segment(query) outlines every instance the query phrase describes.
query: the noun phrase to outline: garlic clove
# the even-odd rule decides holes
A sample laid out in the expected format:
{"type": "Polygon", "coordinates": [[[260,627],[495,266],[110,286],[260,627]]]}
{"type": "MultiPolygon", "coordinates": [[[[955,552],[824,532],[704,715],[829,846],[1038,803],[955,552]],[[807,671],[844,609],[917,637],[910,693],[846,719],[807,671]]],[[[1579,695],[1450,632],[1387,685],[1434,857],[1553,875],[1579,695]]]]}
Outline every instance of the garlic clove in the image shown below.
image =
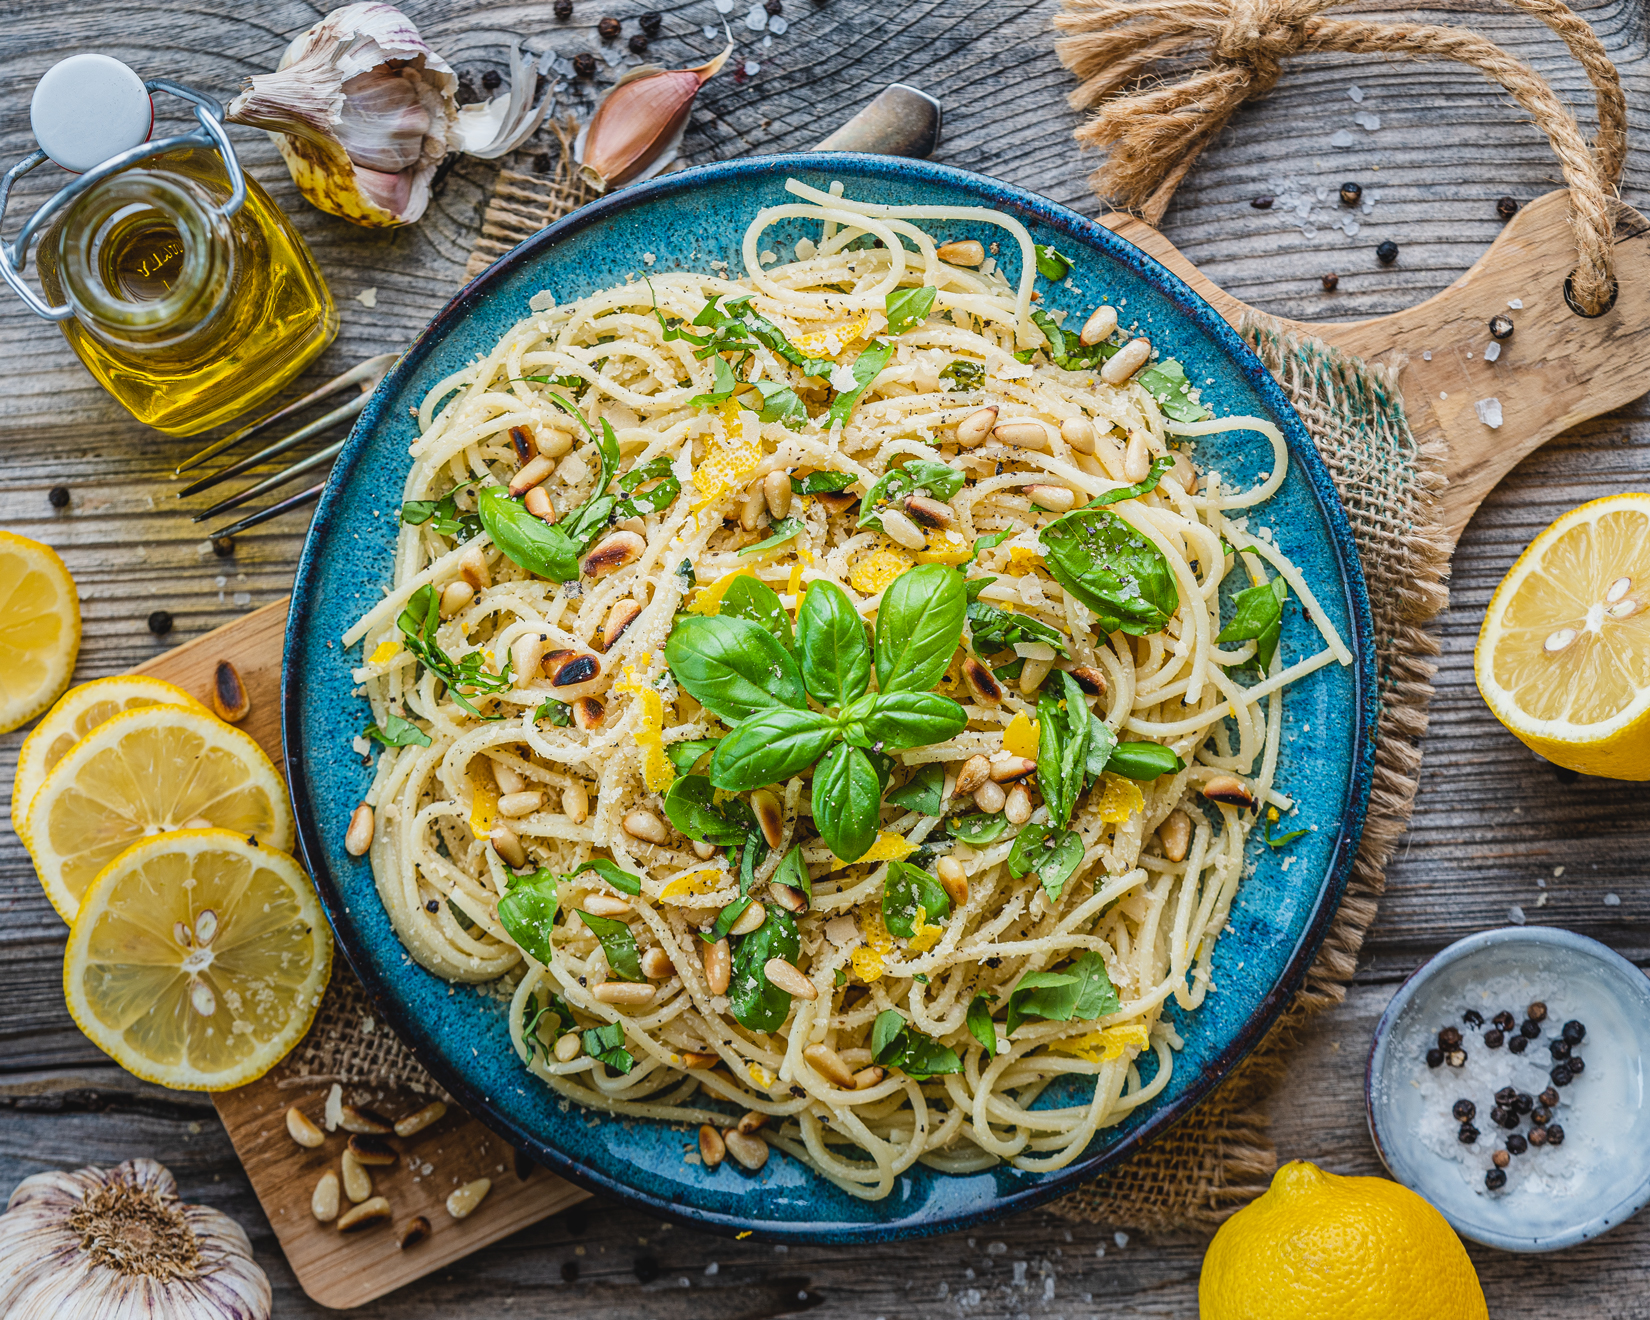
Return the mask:
{"type": "Polygon", "coordinates": [[[585,180],[599,193],[654,176],[674,159],[687,124],[692,103],[700,88],[722,68],[734,48],[731,43],[709,63],[692,69],[669,70],[646,64],[629,72],[611,88],[575,142],[575,159],[585,180]]]}
{"type": "Polygon", "coordinates": [[[538,82],[546,75],[555,56],[553,51],[547,51],[535,62],[517,42],[512,48],[510,83],[507,93],[487,101],[458,108],[454,130],[448,140],[462,153],[484,159],[494,159],[515,149],[541,127],[554,97],[549,90],[534,106],[533,98],[538,82]]]}

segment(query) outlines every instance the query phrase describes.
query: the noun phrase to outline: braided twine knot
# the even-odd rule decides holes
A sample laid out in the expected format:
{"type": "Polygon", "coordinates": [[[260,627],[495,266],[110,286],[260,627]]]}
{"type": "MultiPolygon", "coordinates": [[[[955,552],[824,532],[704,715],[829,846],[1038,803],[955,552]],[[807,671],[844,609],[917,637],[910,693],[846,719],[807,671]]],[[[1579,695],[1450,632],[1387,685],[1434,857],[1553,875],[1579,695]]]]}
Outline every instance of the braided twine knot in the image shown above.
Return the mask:
{"type": "Polygon", "coordinates": [[[1570,284],[1575,301],[1587,315],[1605,311],[1614,295],[1612,244],[1615,200],[1626,153],[1626,104],[1618,73],[1590,27],[1558,0],[1509,0],[1553,28],[1587,72],[1595,90],[1599,131],[1590,146],[1574,116],[1534,68],[1471,30],[1408,22],[1385,23],[1327,15],[1341,0],[1066,0],[1057,52],[1080,82],[1069,98],[1073,107],[1096,112],[1076,133],[1079,141],[1109,152],[1092,181],[1098,193],[1158,224],[1180,180],[1244,101],[1270,91],[1289,56],[1317,52],[1377,53],[1407,59],[1447,59],[1471,65],[1512,94],[1547,136],[1569,187],[1578,265],[1570,284]],[[1154,77],[1162,61],[1199,55],[1203,62],[1169,79],[1154,77]]]}

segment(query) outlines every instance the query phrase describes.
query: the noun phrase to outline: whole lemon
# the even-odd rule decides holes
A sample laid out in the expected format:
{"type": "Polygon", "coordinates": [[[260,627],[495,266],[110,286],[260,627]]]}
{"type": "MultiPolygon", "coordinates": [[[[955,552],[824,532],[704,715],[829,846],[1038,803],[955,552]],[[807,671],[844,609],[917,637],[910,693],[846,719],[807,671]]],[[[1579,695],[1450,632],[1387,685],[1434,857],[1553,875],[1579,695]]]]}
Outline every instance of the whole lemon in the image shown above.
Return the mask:
{"type": "Polygon", "coordinates": [[[1336,1176],[1302,1160],[1280,1167],[1266,1193],[1231,1217],[1218,1231],[1205,1256],[1199,1287],[1200,1320],[1487,1320],[1487,1308],[1475,1271],[1458,1237],[1438,1211],[1414,1192],[1386,1178],[1336,1176]]]}

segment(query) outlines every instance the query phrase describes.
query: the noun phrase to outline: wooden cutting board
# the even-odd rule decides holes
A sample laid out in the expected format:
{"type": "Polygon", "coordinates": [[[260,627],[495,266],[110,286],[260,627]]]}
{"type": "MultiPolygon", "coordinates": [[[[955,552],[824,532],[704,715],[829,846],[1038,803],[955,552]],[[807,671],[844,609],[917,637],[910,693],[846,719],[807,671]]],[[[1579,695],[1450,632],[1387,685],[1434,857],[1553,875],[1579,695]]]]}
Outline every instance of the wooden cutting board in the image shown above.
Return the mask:
{"type": "MultiPolygon", "coordinates": [[[[1284,323],[1370,361],[1398,367],[1408,420],[1417,439],[1446,452],[1443,518],[1452,542],[1500,478],[1554,434],[1634,400],[1650,388],[1650,222],[1623,204],[1618,210],[1615,249],[1620,295],[1612,308],[1597,319],[1578,316],[1566,303],[1563,286],[1573,263],[1566,192],[1556,191],[1518,212],[1481,260],[1450,287],[1413,309],[1350,324],[1284,323]],[[1491,316],[1510,314],[1517,328],[1494,363],[1483,361],[1491,316]],[[1497,429],[1480,421],[1476,404],[1498,398],[1504,419],[1497,429]]],[[[588,1195],[541,1169],[524,1181],[515,1175],[511,1147],[474,1120],[456,1113],[409,1144],[409,1150],[430,1151],[431,1175],[416,1174],[404,1163],[374,1179],[396,1208],[396,1225],[423,1213],[435,1229],[432,1238],[404,1253],[397,1248],[395,1232],[380,1227],[349,1237],[311,1218],[308,1200],[321,1171],[337,1160],[340,1135],[319,1151],[304,1150],[286,1135],[283,1112],[294,1101],[317,1117],[325,1089],[295,1094],[266,1079],[213,1099],[298,1280],[313,1299],[334,1308],[360,1305],[588,1195]],[[447,1216],[441,1202],[455,1181],[491,1176],[494,1188],[476,1215],[460,1224],[447,1216]]],[[[233,660],[254,702],[243,727],[280,762],[278,690],[286,601],[276,602],[140,667],[206,698],[217,659],[233,660]]],[[[1104,222],[1161,261],[1237,325],[1251,309],[1210,282],[1157,231],[1130,217],[1110,216],[1104,222]]]]}

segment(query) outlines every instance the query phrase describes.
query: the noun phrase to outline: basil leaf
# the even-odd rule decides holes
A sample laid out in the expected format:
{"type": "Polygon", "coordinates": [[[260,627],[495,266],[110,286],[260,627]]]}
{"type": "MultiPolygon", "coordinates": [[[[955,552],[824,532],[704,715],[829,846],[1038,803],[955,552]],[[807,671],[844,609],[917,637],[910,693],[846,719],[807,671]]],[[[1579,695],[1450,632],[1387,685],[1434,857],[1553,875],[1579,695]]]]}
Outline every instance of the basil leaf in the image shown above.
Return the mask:
{"type": "Polygon", "coordinates": [[[908,1027],[905,1018],[895,1010],[889,1009],[879,1013],[873,1024],[871,1047],[873,1062],[883,1065],[890,1064],[903,1053],[904,1040],[908,1027]]]}
{"type": "Polygon", "coordinates": [[[975,538],[968,562],[972,563],[985,550],[994,548],[1016,534],[1016,528],[975,538]]]}
{"type": "Polygon", "coordinates": [[[1146,494],[1156,489],[1162,476],[1174,466],[1174,458],[1163,456],[1154,460],[1146,477],[1136,484],[1107,491],[1096,497],[1083,507],[1089,509],[1104,507],[1146,494]]]}
{"type": "Polygon", "coordinates": [[[835,856],[847,862],[855,861],[869,851],[878,838],[879,806],[883,787],[873,763],[862,749],[839,743],[827,753],[815,771],[812,790],[812,806],[816,828],[835,856]]]}
{"type": "Polygon", "coordinates": [[[768,982],[764,969],[769,958],[778,957],[795,964],[800,954],[800,943],[796,927],[789,914],[777,904],[770,904],[761,927],[742,938],[734,952],[733,965],[728,991],[730,1009],[740,1024],[751,1030],[770,1032],[782,1025],[789,1013],[793,996],[768,982]]]}
{"type": "Polygon", "coordinates": [[[438,595],[433,586],[426,584],[413,593],[397,620],[405,648],[446,684],[449,693],[460,707],[477,718],[490,720],[504,717],[484,715],[465,695],[465,687],[481,694],[506,691],[515,686],[508,657],[498,675],[491,674],[483,668],[484,658],[479,650],[454,661],[437,642],[437,631],[440,624],[438,595]]]}
{"type": "Polygon", "coordinates": [[[1092,1021],[1117,1011],[1120,1001],[1100,954],[1090,949],[1055,973],[1027,973],[1009,999],[1009,1035],[1026,1019],[1035,1017],[1056,1021],[1092,1021]]]}
{"type": "Polygon", "coordinates": [[[664,808],[673,825],[691,839],[721,846],[744,844],[758,829],[748,804],[739,798],[716,805],[714,785],[707,776],[684,774],[674,781],[664,800],[664,808]]]}
{"type": "Polygon", "coordinates": [[[680,585],[679,589],[684,595],[697,585],[697,575],[691,559],[685,557],[678,565],[674,571],[674,575],[678,580],[680,585]]]}
{"type": "Polygon", "coordinates": [[[814,764],[839,737],[836,722],[828,716],[811,711],[777,707],[754,714],[739,723],[718,744],[710,764],[710,781],[723,791],[746,791],[789,778],[814,764]]]}
{"type": "Polygon", "coordinates": [[[773,524],[772,529],[773,534],[760,542],[742,549],[738,553],[738,557],[743,557],[772,549],[793,539],[805,529],[805,524],[802,519],[795,517],[787,517],[773,524]]]}
{"type": "Polygon", "coordinates": [[[876,623],[875,669],[879,687],[884,694],[899,691],[926,691],[934,687],[944,673],[960,639],[967,610],[962,577],[952,568],[937,564],[923,564],[906,571],[889,586],[882,596],[876,623]]]}
{"type": "Polygon", "coordinates": [[[860,352],[851,369],[855,384],[852,389],[838,394],[831,404],[828,416],[828,425],[844,425],[860,397],[886,366],[892,354],[893,346],[891,341],[877,339],[860,352]]]}
{"type": "Polygon", "coordinates": [[[427,747],[433,744],[429,735],[412,722],[390,711],[386,716],[384,728],[370,723],[362,730],[362,736],[375,740],[388,747],[420,746],[427,747]]]}
{"type": "Polygon", "coordinates": [[[540,1003],[536,995],[530,997],[524,1002],[522,1015],[523,1021],[522,1034],[530,1061],[542,1043],[538,1035],[540,1022],[548,1016],[552,1019],[550,1024],[552,1040],[558,1039],[561,1035],[578,1027],[571,1011],[561,997],[551,993],[546,1003],[540,1003]]]}
{"type": "Polygon", "coordinates": [[[978,813],[953,820],[950,825],[951,836],[957,840],[977,847],[987,845],[998,840],[1007,829],[1009,823],[1002,813],[990,814],[978,813]]]}
{"type": "Polygon", "coordinates": [[[625,494],[615,505],[612,515],[620,519],[657,513],[669,507],[681,492],[681,484],[674,474],[671,458],[661,455],[629,472],[619,479],[618,486],[625,494]],[[658,482],[645,492],[636,493],[638,487],[649,482],[658,482]]]}
{"type": "Polygon", "coordinates": [[[1254,659],[1263,674],[1270,666],[1280,640],[1283,606],[1287,598],[1287,584],[1280,576],[1239,592],[1235,599],[1236,610],[1232,619],[1217,636],[1216,641],[1222,643],[1256,640],[1257,647],[1254,659]]]}
{"type": "Polygon", "coordinates": [[[870,710],[859,719],[870,746],[880,751],[897,751],[942,742],[959,734],[967,726],[967,713],[954,700],[932,692],[894,692],[875,695],[870,710]]]}
{"type": "Polygon", "coordinates": [[[546,698],[535,711],[534,716],[535,720],[547,720],[555,727],[567,727],[571,722],[571,707],[553,698],[546,698]]]}
{"type": "Polygon", "coordinates": [[[619,1023],[609,1023],[602,1026],[585,1030],[582,1035],[584,1052],[609,1067],[622,1074],[628,1074],[634,1066],[635,1059],[624,1047],[624,1026],[619,1023]]]}
{"type": "Polygon", "coordinates": [[[1044,691],[1038,702],[1039,747],[1037,761],[1038,781],[1053,824],[1063,829],[1069,821],[1082,787],[1087,767],[1091,714],[1080,688],[1069,673],[1059,669],[1064,699],[1044,691]]]}
{"type": "Polygon", "coordinates": [[[1191,385],[1178,361],[1170,357],[1137,374],[1136,381],[1152,395],[1165,415],[1180,422],[1193,422],[1212,417],[1214,412],[1210,408],[1190,398],[1191,385]]]}
{"type": "Polygon", "coordinates": [[[1018,643],[1041,643],[1053,647],[1059,655],[1069,658],[1068,639],[1060,630],[1030,615],[1005,611],[975,599],[968,604],[966,612],[972,648],[977,656],[982,657],[1012,648],[1018,643]]]}
{"type": "Polygon", "coordinates": [[[748,896],[742,896],[721,910],[711,932],[701,936],[708,943],[713,944],[728,936],[732,927],[750,906],[753,900],[748,896]]]}
{"type": "Polygon", "coordinates": [[[1139,781],[1149,781],[1169,773],[1175,773],[1185,768],[1185,762],[1169,747],[1153,742],[1122,742],[1117,744],[1105,766],[1106,771],[1139,781]]]}
{"type": "Polygon", "coordinates": [[[936,878],[919,868],[900,861],[890,861],[880,900],[884,922],[890,932],[899,937],[909,939],[915,936],[923,922],[949,915],[951,908],[949,897],[936,878]]]}
{"type": "Polygon", "coordinates": [[[794,638],[790,616],[783,606],[777,593],[769,586],[753,576],[741,575],[733,581],[721,598],[717,617],[732,617],[746,619],[764,628],[788,650],[793,648],[794,638]]]}
{"type": "Polygon", "coordinates": [[[1038,273],[1052,281],[1062,281],[1068,276],[1073,263],[1051,245],[1034,245],[1038,273]]]}
{"type": "Polygon", "coordinates": [[[946,463],[930,460],[917,459],[900,468],[892,469],[876,482],[861,502],[860,526],[881,529],[880,519],[875,512],[879,507],[919,491],[925,492],[942,501],[949,501],[966,483],[965,474],[946,463]]]}
{"type": "Polygon", "coordinates": [[[928,816],[939,816],[943,809],[945,770],[943,763],[932,763],[925,766],[904,785],[887,795],[887,801],[896,806],[928,816]]]}
{"type": "Polygon", "coordinates": [[[720,739],[716,738],[707,738],[674,743],[666,746],[665,752],[679,776],[687,776],[704,757],[713,751],[720,739]]]}
{"type": "Polygon", "coordinates": [[[803,858],[801,845],[797,845],[787,853],[770,879],[769,883],[784,885],[800,892],[812,903],[811,879],[808,868],[803,858]]]}
{"type": "Polygon", "coordinates": [[[407,501],[401,505],[400,517],[403,524],[415,526],[430,522],[433,530],[439,534],[458,541],[466,541],[480,534],[483,529],[477,513],[460,511],[457,504],[457,495],[475,484],[474,480],[461,483],[435,500],[407,501]]]}
{"type": "Polygon", "coordinates": [[[809,415],[801,399],[792,389],[781,382],[761,380],[754,383],[762,399],[762,406],[759,412],[759,420],[764,423],[780,422],[793,431],[799,429],[809,420],[809,415]]]}
{"type": "Polygon", "coordinates": [[[863,620],[840,587],[829,581],[817,580],[809,585],[798,613],[799,656],[802,679],[807,690],[827,706],[843,706],[861,697],[868,689],[871,670],[871,653],[863,620]]]}
{"type": "Polygon", "coordinates": [[[1116,515],[1101,509],[1067,513],[1039,533],[1046,565],[1059,584],[1097,614],[1101,631],[1145,635],[1161,631],[1178,608],[1179,594],[1171,567],[1150,540],[1116,515]]]}
{"type": "Polygon", "coordinates": [[[988,1057],[994,1057],[997,1050],[997,1035],[988,1000],[988,995],[978,994],[972,999],[967,1013],[966,1024],[970,1033],[981,1045],[988,1057]]]}
{"type": "Polygon", "coordinates": [[[1107,724],[1090,712],[1090,735],[1084,771],[1085,785],[1090,784],[1106,769],[1109,760],[1118,745],[1116,735],[1107,724]]]}
{"type": "Polygon", "coordinates": [[[1082,863],[1085,851],[1081,838],[1076,832],[1041,824],[1026,824],[1016,837],[1008,859],[1009,872],[1017,879],[1035,868],[1040,882],[1050,899],[1059,899],[1065,883],[1082,863]]]}
{"type": "Polygon", "coordinates": [[[640,982],[645,979],[640,969],[638,949],[629,925],[623,920],[598,916],[579,910],[578,915],[596,936],[602,947],[610,970],[621,979],[630,982],[640,982]]]}
{"type": "Polygon", "coordinates": [[[934,286],[925,285],[916,287],[899,289],[887,296],[885,303],[888,333],[897,334],[925,320],[931,310],[937,291],[934,286]]]}
{"type": "Polygon", "coordinates": [[[506,488],[493,485],[481,491],[478,500],[480,521],[492,541],[507,558],[531,574],[560,582],[574,581],[579,575],[579,557],[584,548],[557,524],[548,524],[527,511],[522,503],[510,497],[506,488]]]}
{"type": "Polygon", "coordinates": [[[677,622],[666,644],[666,661],[679,684],[704,706],[731,723],[756,712],[778,706],[802,709],[807,704],[795,658],[766,629],[746,619],[717,617],[685,616],[677,622]]]}
{"type": "Polygon", "coordinates": [[[589,871],[593,871],[619,891],[631,896],[639,896],[641,892],[641,885],[639,877],[622,869],[614,862],[605,858],[593,858],[576,867],[566,874],[568,879],[573,879],[589,871]]]}
{"type": "Polygon", "coordinates": [[[709,358],[713,372],[713,384],[710,391],[688,399],[689,406],[705,408],[716,408],[731,399],[739,383],[727,361],[718,354],[714,354],[709,358]]]}
{"type": "Polygon", "coordinates": [[[858,478],[852,473],[836,471],[823,470],[813,472],[802,478],[791,477],[793,495],[814,495],[838,492],[855,483],[858,478]]]}
{"type": "Polygon", "coordinates": [[[955,359],[938,373],[941,380],[950,380],[959,390],[971,390],[980,388],[983,384],[986,374],[984,363],[963,359],[955,359]]]}
{"type": "Polygon", "coordinates": [[[552,960],[551,938],[558,907],[557,890],[561,877],[546,867],[540,867],[529,874],[511,877],[505,894],[498,900],[497,911],[500,923],[520,949],[541,964],[548,965],[552,960]]]}
{"type": "Polygon", "coordinates": [[[932,1076],[961,1072],[961,1063],[954,1051],[908,1025],[904,1017],[895,1010],[889,1009],[879,1014],[873,1025],[872,1048],[874,1061],[883,1066],[899,1068],[915,1080],[922,1081],[932,1076]]]}

